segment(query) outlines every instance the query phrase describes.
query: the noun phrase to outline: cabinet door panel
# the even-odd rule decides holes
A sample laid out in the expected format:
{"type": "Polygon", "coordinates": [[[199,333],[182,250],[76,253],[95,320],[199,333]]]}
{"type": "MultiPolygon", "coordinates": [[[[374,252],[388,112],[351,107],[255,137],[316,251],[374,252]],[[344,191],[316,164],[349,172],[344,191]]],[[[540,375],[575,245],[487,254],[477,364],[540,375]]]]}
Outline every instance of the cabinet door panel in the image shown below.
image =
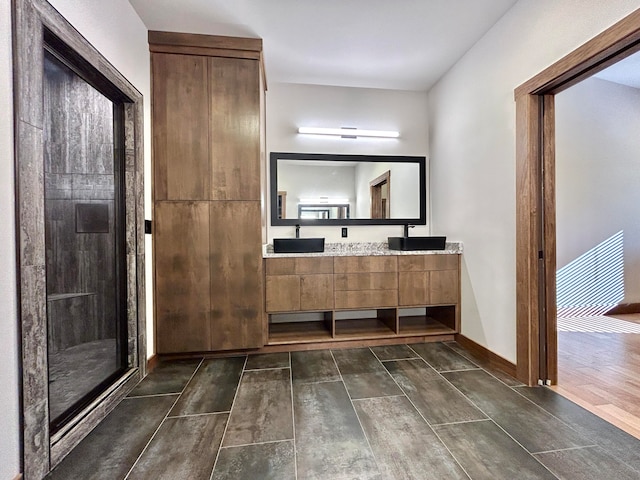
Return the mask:
{"type": "Polygon", "coordinates": [[[211,200],[260,200],[260,110],[259,61],[255,60],[233,58],[211,57],[209,61],[209,80],[211,123],[210,136],[211,182],[211,200]]]}
{"type": "Polygon", "coordinates": [[[429,305],[429,290],[430,292],[429,272],[399,272],[399,305],[429,305]]]}
{"type": "Polygon", "coordinates": [[[158,353],[168,353],[210,350],[210,274],[208,262],[209,254],[209,210],[207,202],[158,202],[155,207],[154,257],[155,265],[156,340],[158,353]]]}
{"type": "Polygon", "coordinates": [[[458,271],[456,270],[429,271],[430,279],[430,304],[453,304],[458,303],[459,292],[458,289],[458,271]]]}
{"type": "Polygon", "coordinates": [[[333,274],[322,274],[320,275],[302,275],[300,278],[300,306],[301,310],[330,310],[334,308],[333,274]]]}
{"type": "Polygon", "coordinates": [[[297,275],[277,275],[275,276],[266,276],[266,312],[279,312],[296,311],[300,310],[300,277],[297,275]]]}
{"type": "Polygon", "coordinates": [[[152,53],[153,81],[153,144],[154,180],[154,200],[209,200],[210,183],[209,156],[207,57],[152,53]]]}
{"type": "Polygon", "coordinates": [[[389,290],[398,288],[398,283],[397,272],[385,273],[375,272],[373,273],[339,274],[335,274],[335,286],[336,290],[389,290]]]}
{"type": "Polygon", "coordinates": [[[263,324],[262,320],[263,304],[261,242],[260,217],[260,202],[210,202],[210,215],[211,319],[211,341],[213,350],[220,350],[249,348],[262,346],[263,334],[263,324]]]}

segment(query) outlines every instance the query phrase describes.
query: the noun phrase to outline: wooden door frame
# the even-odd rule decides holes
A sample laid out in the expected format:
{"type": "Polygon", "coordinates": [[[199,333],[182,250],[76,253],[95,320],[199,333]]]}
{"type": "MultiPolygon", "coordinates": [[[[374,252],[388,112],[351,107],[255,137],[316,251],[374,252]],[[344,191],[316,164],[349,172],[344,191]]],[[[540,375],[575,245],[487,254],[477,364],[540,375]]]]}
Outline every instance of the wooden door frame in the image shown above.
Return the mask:
{"type": "Polygon", "coordinates": [[[371,181],[370,182],[371,211],[371,218],[390,218],[390,185],[391,187],[390,176],[391,172],[388,170],[371,181]],[[380,199],[381,186],[385,184],[387,185],[387,202],[384,208],[385,217],[377,217],[373,215],[378,206],[377,204],[380,199]]]}
{"type": "Polygon", "coordinates": [[[516,113],[516,226],[517,378],[528,385],[536,385],[539,379],[553,384],[557,383],[556,291],[555,278],[556,267],[555,130],[554,98],[556,94],[640,50],[640,9],[638,9],[515,89],[516,113]]]}

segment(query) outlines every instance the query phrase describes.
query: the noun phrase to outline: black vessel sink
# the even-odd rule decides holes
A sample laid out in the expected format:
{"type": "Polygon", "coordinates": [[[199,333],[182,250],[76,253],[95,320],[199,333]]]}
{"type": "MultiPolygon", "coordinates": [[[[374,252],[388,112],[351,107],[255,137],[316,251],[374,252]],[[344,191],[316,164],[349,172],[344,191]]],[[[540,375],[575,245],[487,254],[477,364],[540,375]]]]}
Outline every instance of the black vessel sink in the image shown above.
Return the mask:
{"type": "Polygon", "coordinates": [[[391,250],[411,251],[420,250],[445,250],[446,238],[445,236],[417,236],[415,237],[388,237],[388,245],[391,250]]]}
{"type": "Polygon", "coordinates": [[[324,248],[325,238],[274,238],[273,241],[274,253],[305,253],[324,252],[324,248]]]}

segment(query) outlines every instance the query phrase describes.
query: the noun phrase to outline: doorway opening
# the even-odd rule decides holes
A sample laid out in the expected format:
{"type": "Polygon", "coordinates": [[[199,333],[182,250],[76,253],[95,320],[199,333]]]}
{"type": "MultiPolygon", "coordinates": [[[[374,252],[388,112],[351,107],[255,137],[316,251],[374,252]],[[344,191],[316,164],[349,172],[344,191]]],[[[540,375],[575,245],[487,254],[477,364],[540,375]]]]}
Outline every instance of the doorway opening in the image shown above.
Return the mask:
{"type": "Polygon", "coordinates": [[[370,182],[371,210],[371,214],[370,218],[375,219],[387,219],[391,217],[390,213],[391,209],[390,202],[390,171],[387,171],[382,174],[370,182]]]}
{"type": "MultiPolygon", "coordinates": [[[[640,9],[624,19],[517,88],[515,92],[516,103],[517,173],[517,281],[517,370],[519,379],[530,385],[539,384],[555,385],[558,381],[558,335],[557,294],[562,292],[556,282],[557,250],[556,159],[556,95],[640,50],[640,9]]],[[[616,231],[609,232],[613,242],[617,238],[616,231]]]]}

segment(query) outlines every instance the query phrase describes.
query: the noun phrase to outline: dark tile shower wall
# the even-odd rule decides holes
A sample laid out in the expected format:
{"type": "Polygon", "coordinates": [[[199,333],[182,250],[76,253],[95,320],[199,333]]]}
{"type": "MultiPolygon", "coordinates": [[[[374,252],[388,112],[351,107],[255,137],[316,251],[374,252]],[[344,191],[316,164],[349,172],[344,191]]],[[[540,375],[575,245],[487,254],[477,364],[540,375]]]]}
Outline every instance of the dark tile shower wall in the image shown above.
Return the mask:
{"type": "Polygon", "coordinates": [[[78,344],[115,337],[114,307],[115,303],[114,254],[114,200],[113,103],[71,72],[51,61],[46,61],[44,89],[46,124],[44,142],[45,205],[47,258],[47,301],[49,325],[50,347],[55,352],[78,344]],[[96,209],[108,209],[108,224],[100,228],[88,229],[78,224],[78,208],[91,212],[92,206],[96,209]]]}

